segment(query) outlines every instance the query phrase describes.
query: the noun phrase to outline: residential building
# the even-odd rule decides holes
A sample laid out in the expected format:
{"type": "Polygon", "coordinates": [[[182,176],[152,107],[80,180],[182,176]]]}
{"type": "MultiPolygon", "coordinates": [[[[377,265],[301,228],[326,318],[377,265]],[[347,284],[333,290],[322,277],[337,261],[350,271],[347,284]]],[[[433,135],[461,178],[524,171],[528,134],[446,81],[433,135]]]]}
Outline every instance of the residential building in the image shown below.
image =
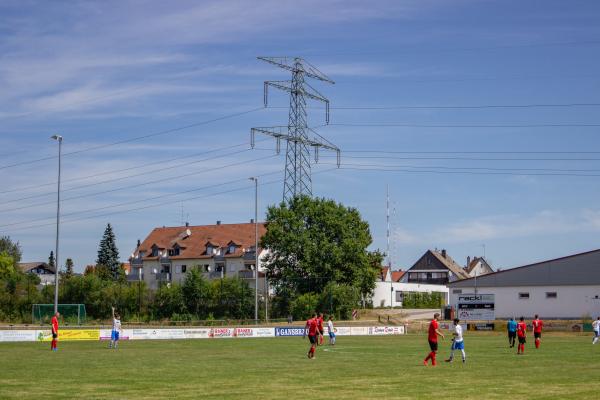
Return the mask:
{"type": "Polygon", "coordinates": [[[490,265],[487,260],[483,257],[474,257],[471,261],[471,257],[467,257],[467,263],[464,269],[470,277],[480,276],[488,274],[494,272],[493,268],[490,265]]]}
{"type": "Polygon", "coordinates": [[[409,283],[427,284],[434,285],[445,285],[453,281],[470,278],[469,274],[448,255],[445,249],[440,251],[436,250],[429,250],[410,268],[406,272],[401,279],[402,282],[409,283]]]}
{"type": "Polygon", "coordinates": [[[523,317],[530,318],[537,314],[546,319],[559,318],[581,319],[584,315],[595,318],[600,316],[600,249],[587,252],[513,268],[450,283],[450,305],[457,305],[458,295],[471,294],[493,294],[495,298],[495,318],[523,317]]]}
{"type": "Polygon", "coordinates": [[[371,297],[371,301],[374,307],[402,307],[404,296],[410,292],[428,292],[426,293],[438,292],[443,294],[445,305],[448,301],[448,288],[444,285],[423,284],[415,283],[408,283],[401,281],[407,272],[400,270],[394,271],[387,267],[382,267],[373,293],[371,297]]]}
{"type": "MultiPolygon", "coordinates": [[[[214,225],[166,227],[156,228],[137,246],[129,261],[131,265],[131,271],[128,275],[129,281],[144,280],[150,288],[156,289],[162,284],[183,282],[187,273],[193,269],[198,269],[207,279],[215,279],[225,277],[237,277],[247,280],[251,287],[255,287],[255,223],[223,224],[219,221],[214,225]]],[[[258,223],[259,241],[266,231],[266,224],[258,223]]],[[[264,291],[264,274],[259,273],[259,286],[258,291],[264,291]]],[[[258,248],[259,260],[267,253],[264,249],[258,248]]],[[[259,265],[259,271],[264,269],[259,265]]]]}
{"type": "Polygon", "coordinates": [[[20,270],[24,273],[34,274],[40,278],[40,285],[54,284],[55,280],[55,271],[54,267],[50,267],[46,262],[29,262],[25,263],[18,263],[17,265],[20,270]]]}

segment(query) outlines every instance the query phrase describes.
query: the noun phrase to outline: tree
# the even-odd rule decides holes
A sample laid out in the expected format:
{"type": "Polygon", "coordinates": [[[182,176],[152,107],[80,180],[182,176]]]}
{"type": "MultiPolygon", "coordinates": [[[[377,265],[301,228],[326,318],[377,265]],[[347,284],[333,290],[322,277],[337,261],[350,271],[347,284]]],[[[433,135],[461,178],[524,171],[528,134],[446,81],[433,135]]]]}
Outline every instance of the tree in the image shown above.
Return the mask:
{"type": "Polygon", "coordinates": [[[14,261],[12,257],[5,250],[0,253],[0,280],[5,280],[12,276],[16,273],[14,266],[14,261]]]}
{"type": "Polygon", "coordinates": [[[182,286],[182,290],[184,299],[188,312],[194,315],[198,318],[204,318],[208,314],[210,302],[210,286],[208,282],[197,269],[193,267],[188,273],[182,286]]]}
{"type": "Polygon", "coordinates": [[[263,260],[266,264],[268,277],[278,294],[297,295],[307,293],[321,293],[329,283],[358,287],[363,296],[370,294],[374,288],[379,265],[374,265],[374,259],[378,258],[377,253],[373,254],[366,250],[372,241],[367,222],[362,220],[358,211],[330,200],[302,196],[276,206],[269,207],[267,213],[267,231],[261,241],[261,246],[271,251],[263,260]]]}
{"type": "Polygon", "coordinates": [[[48,259],[48,265],[51,270],[54,270],[55,266],[55,260],[54,253],[52,250],[48,259]]]}
{"type": "Polygon", "coordinates": [[[67,258],[65,262],[65,271],[63,275],[63,278],[67,280],[73,277],[74,273],[73,268],[74,268],[74,264],[72,259],[71,258],[67,258]]]}
{"type": "Polygon", "coordinates": [[[119,259],[119,253],[116,245],[115,236],[109,222],[105,230],[99,245],[97,265],[105,266],[110,272],[111,278],[118,281],[123,273],[119,259]]]}
{"type": "Polygon", "coordinates": [[[9,236],[2,236],[0,239],[0,253],[6,252],[13,260],[15,266],[21,261],[22,253],[19,242],[13,242],[9,236]]]}

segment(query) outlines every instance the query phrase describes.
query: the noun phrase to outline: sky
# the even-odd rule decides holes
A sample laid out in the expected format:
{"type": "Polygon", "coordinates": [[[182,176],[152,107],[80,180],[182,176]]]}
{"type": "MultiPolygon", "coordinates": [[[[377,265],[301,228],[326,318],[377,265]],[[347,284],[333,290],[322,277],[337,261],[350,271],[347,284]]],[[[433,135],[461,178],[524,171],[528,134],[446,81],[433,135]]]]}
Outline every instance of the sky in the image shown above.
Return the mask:
{"type": "Polygon", "coordinates": [[[314,194],[358,209],[371,228],[374,249],[386,250],[386,191],[389,187],[390,233],[389,258],[393,269],[408,268],[428,249],[445,249],[461,265],[469,257],[485,255],[494,268],[503,269],[600,248],[600,194],[600,95],[600,3],[592,1],[471,1],[467,0],[291,1],[149,1],[55,2],[6,0],[0,4],[0,233],[20,242],[24,261],[46,261],[55,244],[58,143],[49,137],[55,133],[63,136],[60,243],[59,262],[72,257],[78,272],[96,261],[98,245],[107,224],[113,225],[123,262],[154,227],[242,222],[254,218],[254,188],[251,175],[259,178],[259,219],[264,220],[266,207],[282,201],[285,148],[277,155],[273,139],[259,135],[254,150],[250,146],[250,127],[288,125],[287,94],[271,89],[267,109],[263,104],[263,81],[291,79],[288,72],[258,60],[257,56],[303,57],[336,83],[310,80],[310,84],[331,101],[330,124],[326,124],[323,105],[309,101],[308,124],[341,150],[341,167],[336,169],[334,152],[321,151],[318,163],[312,164],[314,194]]]}

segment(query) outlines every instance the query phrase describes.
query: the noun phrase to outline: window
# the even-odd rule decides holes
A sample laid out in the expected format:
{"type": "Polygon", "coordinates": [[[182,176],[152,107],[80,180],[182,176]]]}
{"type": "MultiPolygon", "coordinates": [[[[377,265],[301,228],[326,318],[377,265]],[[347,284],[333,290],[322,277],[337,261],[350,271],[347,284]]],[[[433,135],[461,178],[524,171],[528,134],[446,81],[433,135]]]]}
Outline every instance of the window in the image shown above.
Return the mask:
{"type": "Polygon", "coordinates": [[[209,244],[206,248],[206,254],[208,255],[212,255],[213,253],[213,247],[210,245],[209,244]]]}
{"type": "Polygon", "coordinates": [[[403,300],[403,292],[401,291],[396,291],[395,294],[396,294],[396,298],[395,301],[398,302],[402,302],[403,300]]]}
{"type": "Polygon", "coordinates": [[[186,265],[181,265],[181,273],[186,273],[187,267],[186,265]]]}
{"type": "Polygon", "coordinates": [[[428,258],[426,260],[427,265],[431,265],[431,260],[432,259],[428,258]]]}
{"type": "Polygon", "coordinates": [[[159,252],[159,249],[156,247],[152,247],[151,256],[153,257],[157,257],[159,252]]]}
{"type": "Polygon", "coordinates": [[[530,294],[527,292],[523,292],[518,294],[520,300],[521,299],[528,299],[530,298],[530,294]]]}
{"type": "Polygon", "coordinates": [[[168,255],[171,256],[176,256],[180,255],[180,250],[179,246],[177,246],[172,249],[169,249],[168,251],[168,255]]]}
{"type": "Polygon", "coordinates": [[[203,267],[205,272],[209,272],[209,264],[204,264],[203,267]]]}
{"type": "Polygon", "coordinates": [[[557,292],[546,292],[546,298],[549,299],[556,299],[557,297],[557,292]]]}
{"type": "Polygon", "coordinates": [[[462,289],[453,289],[452,293],[455,294],[462,294],[462,289]]]}

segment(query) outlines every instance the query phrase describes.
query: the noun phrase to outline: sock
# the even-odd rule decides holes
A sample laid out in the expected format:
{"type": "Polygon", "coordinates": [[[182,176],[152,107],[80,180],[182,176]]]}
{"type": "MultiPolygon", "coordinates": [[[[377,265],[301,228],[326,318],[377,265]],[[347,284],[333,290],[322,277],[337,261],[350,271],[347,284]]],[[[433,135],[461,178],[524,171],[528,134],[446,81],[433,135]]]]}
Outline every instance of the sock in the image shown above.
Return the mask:
{"type": "Polygon", "coordinates": [[[466,355],[464,350],[461,350],[462,356],[463,363],[465,360],[466,362],[466,355]]]}
{"type": "Polygon", "coordinates": [[[432,358],[431,356],[432,364],[434,367],[436,364],[436,353],[434,352],[432,352],[432,358]]]}
{"type": "Polygon", "coordinates": [[[540,341],[541,340],[537,339],[535,341],[535,347],[538,348],[540,347],[540,341]]]}
{"type": "Polygon", "coordinates": [[[450,357],[449,355],[449,360],[453,360],[454,354],[454,350],[451,350],[450,357]]]}
{"type": "Polygon", "coordinates": [[[430,358],[431,360],[433,352],[430,352],[427,356],[424,361],[427,361],[425,362],[429,361],[430,358]]]}

